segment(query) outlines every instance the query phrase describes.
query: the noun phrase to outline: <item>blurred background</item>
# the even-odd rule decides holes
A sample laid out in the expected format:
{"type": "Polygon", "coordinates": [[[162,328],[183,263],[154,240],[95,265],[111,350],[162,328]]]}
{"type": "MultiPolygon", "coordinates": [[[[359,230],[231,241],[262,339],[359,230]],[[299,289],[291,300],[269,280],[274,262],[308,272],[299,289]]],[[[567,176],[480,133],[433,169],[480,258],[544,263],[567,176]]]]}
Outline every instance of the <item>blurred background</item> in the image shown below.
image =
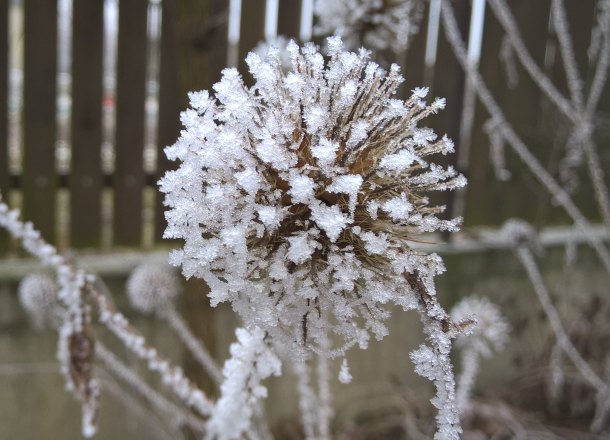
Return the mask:
{"type": "MultiPolygon", "coordinates": [[[[430,237],[422,246],[440,253],[448,269],[438,280],[439,297],[446,309],[472,293],[495,303],[512,327],[509,344],[502,352],[482,361],[473,396],[479,410],[468,421],[466,438],[610,438],[609,428],[591,429],[591,423],[610,410],[610,395],[601,397],[557,345],[557,338],[524,267],[501,228],[511,218],[525,219],[537,233],[537,264],[564,329],[584,359],[605,383],[610,383],[610,269],[607,250],[610,221],[608,189],[610,166],[610,93],[605,84],[609,56],[610,1],[442,0],[451,5],[457,32],[448,37],[446,16],[441,14],[441,0],[419,1],[412,34],[405,48],[381,48],[375,56],[384,67],[397,62],[406,78],[399,97],[406,98],[415,86],[429,86],[430,96],[447,98],[446,110],[426,121],[438,133],[445,133],[455,141],[456,153],[444,159],[469,178],[466,190],[439,194],[449,216],[463,216],[465,225],[459,235],[430,237]],[[487,90],[501,111],[490,110],[487,90]],[[463,54],[456,50],[456,36],[463,44],[463,54]]],[[[45,238],[84,267],[105,277],[118,305],[150,339],[207,390],[213,387],[188,353],[161,324],[128,309],[123,286],[131,270],[143,262],[164,262],[172,243],[162,240],[164,225],[162,198],[156,187],[156,180],[175,165],[165,159],[163,148],[178,139],[188,91],[210,89],[226,66],[236,66],[250,82],[243,58],[262,41],[274,42],[278,36],[324,44],[312,0],[0,0],[0,190],[9,206],[20,208],[25,219],[33,222],[45,238]]],[[[17,283],[27,274],[41,269],[4,231],[0,231],[0,439],[80,438],[78,403],[65,390],[55,362],[56,335],[34,331],[17,301],[17,283]]],[[[338,438],[427,438],[426,426],[432,417],[430,385],[414,376],[408,354],[422,340],[417,316],[396,311],[390,322],[390,336],[366,350],[350,353],[353,384],[333,386],[337,409],[333,426],[338,438]]],[[[110,377],[105,380],[98,438],[167,438],[163,425],[127,390],[110,377]]],[[[225,360],[237,321],[228,307],[209,308],[204,298],[205,286],[189,280],[178,305],[190,327],[220,361],[225,360]]],[[[271,383],[267,409],[276,438],[301,438],[293,380],[289,375],[271,383]]],[[[116,346],[133,369],[144,369],[116,346]]]]}

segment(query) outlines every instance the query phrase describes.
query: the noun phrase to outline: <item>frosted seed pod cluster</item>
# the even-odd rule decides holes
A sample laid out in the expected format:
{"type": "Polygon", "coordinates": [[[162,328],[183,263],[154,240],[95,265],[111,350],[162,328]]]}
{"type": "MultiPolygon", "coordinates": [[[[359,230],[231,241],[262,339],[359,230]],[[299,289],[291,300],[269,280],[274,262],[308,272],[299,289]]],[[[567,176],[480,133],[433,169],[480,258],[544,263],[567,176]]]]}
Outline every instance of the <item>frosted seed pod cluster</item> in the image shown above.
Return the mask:
{"type": "Polygon", "coordinates": [[[266,58],[250,53],[246,60],[255,83],[249,88],[236,69],[224,69],[221,81],[214,85],[215,97],[204,91],[189,94],[191,107],[181,115],[184,130],[176,143],[165,150],[169,158],[181,162],[177,170],[168,172],[159,183],[168,207],[165,237],[185,240],[182,248],[171,253],[170,262],[181,266],[185,277],[198,276],[210,286],[210,303],[230,302],[248,326],[257,326],[279,342],[322,352],[319,343],[329,331],[339,336],[340,345],[330,349],[330,356],[339,356],[351,345],[366,347],[370,334],[379,339],[388,334],[384,322],[389,315],[386,305],[393,302],[407,309],[416,308],[418,298],[405,281],[405,274],[416,272],[430,278],[444,270],[440,257],[414,251],[408,241],[422,232],[457,229],[461,219],[441,220],[437,216],[445,207],[430,205],[427,192],[457,189],[465,184],[465,179],[452,168],[444,168],[428,160],[433,155],[453,152],[453,142],[420,125],[420,120],[444,107],[444,99],[425,104],[426,89],[417,88],[406,102],[393,97],[403,80],[395,64],[387,72],[369,60],[369,51],[347,52],[339,37],[328,38],[328,55],[326,59],[312,43],[300,48],[292,41],[287,45],[290,69],[283,69],[277,49],[270,50],[266,58]]]}
{"type": "Polygon", "coordinates": [[[59,308],[57,295],[58,287],[54,280],[47,275],[35,273],[27,276],[19,283],[18,294],[19,301],[30,317],[35,328],[41,330],[47,328],[55,328],[58,322],[58,318],[59,308]]]}
{"type": "Polygon", "coordinates": [[[162,310],[165,307],[173,300],[180,290],[180,283],[179,279],[170,266],[160,264],[143,264],[135,269],[132,273],[127,283],[127,291],[129,300],[133,308],[143,313],[150,313],[162,310]]]}

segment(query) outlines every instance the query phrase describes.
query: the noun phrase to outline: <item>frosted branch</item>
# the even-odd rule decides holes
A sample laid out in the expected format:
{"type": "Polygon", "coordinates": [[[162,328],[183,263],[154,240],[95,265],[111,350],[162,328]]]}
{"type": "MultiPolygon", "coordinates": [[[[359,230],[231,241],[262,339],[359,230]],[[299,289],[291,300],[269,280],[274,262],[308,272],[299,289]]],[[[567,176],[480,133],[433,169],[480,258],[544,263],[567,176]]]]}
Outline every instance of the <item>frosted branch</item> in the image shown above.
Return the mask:
{"type": "MultiPolygon", "coordinates": [[[[498,129],[513,150],[538,180],[565,210],[579,229],[584,230],[590,227],[590,223],[577,207],[569,195],[546,170],[515,132],[508,123],[501,109],[490,92],[479,72],[467,62],[465,47],[460,35],[452,8],[448,2],[443,2],[442,9],[443,27],[448,40],[457,59],[466,73],[470,77],[481,102],[490,114],[499,125],[498,129]]],[[[605,246],[599,241],[590,237],[588,241],[599,257],[607,271],[610,272],[610,254],[605,246]]]]}

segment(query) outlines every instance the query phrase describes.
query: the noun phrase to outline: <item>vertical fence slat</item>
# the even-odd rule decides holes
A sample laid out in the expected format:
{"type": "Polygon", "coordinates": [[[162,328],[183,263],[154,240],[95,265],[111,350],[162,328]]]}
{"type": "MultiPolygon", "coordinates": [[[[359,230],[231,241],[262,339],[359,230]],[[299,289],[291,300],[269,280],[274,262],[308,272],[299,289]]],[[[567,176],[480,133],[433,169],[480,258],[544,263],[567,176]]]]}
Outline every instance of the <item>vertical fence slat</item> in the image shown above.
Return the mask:
{"type": "Polygon", "coordinates": [[[103,0],[89,0],[85,2],[75,1],[73,7],[73,41],[72,78],[72,151],[70,191],[71,245],[81,247],[99,245],[101,230],[101,209],[100,200],[102,184],[101,156],[102,116],[103,27],[103,0]]]}
{"type": "Polygon", "coordinates": [[[289,38],[295,39],[299,38],[300,23],[302,4],[301,0],[282,0],[279,2],[278,23],[277,35],[282,35],[289,38]]]}
{"type": "MultiPolygon", "coordinates": [[[[459,149],[459,136],[462,107],[465,84],[465,75],[460,66],[442,29],[439,29],[436,64],[434,68],[433,78],[429,100],[439,97],[445,98],[447,102],[446,108],[427,122],[433,127],[443,127],[436,131],[440,134],[446,134],[454,141],[456,150],[455,154],[439,159],[449,161],[456,165],[459,149]]],[[[469,2],[456,2],[454,10],[463,41],[468,41],[468,33],[471,11],[469,2]]],[[[456,191],[434,193],[432,197],[436,202],[447,206],[447,214],[449,217],[453,213],[457,195],[456,191]]]]}
{"type": "Polygon", "coordinates": [[[147,35],[147,10],[148,2],[144,0],[119,1],[119,29],[117,75],[116,142],[116,153],[114,189],[114,245],[137,245],[141,243],[142,228],[143,186],[144,182],[143,161],[145,88],[147,35]]]}
{"type": "MultiPolygon", "coordinates": [[[[187,107],[187,91],[211,89],[212,84],[220,79],[221,71],[226,65],[228,0],[219,0],[180,2],[168,0],[162,3],[162,24],[159,87],[159,112],[157,178],[161,176],[175,165],[168,161],[163,151],[166,146],[171,145],[177,140],[181,127],[179,112],[187,107]]],[[[157,192],[155,220],[155,239],[160,241],[166,225],[164,215],[163,194],[157,192]]]]}
{"type": "MultiPolygon", "coordinates": [[[[8,125],[8,34],[9,30],[8,25],[8,8],[9,2],[5,0],[0,2],[0,192],[6,201],[8,196],[9,184],[8,140],[7,123],[8,125]]],[[[8,236],[5,231],[0,231],[0,255],[7,251],[8,236]]]]}
{"type": "Polygon", "coordinates": [[[410,97],[411,92],[415,87],[430,86],[430,84],[425,84],[424,79],[424,73],[425,65],[423,61],[426,49],[426,39],[428,24],[428,5],[427,2],[422,13],[422,17],[417,34],[411,36],[406,53],[402,54],[402,60],[398,58],[396,61],[400,66],[405,80],[399,91],[399,96],[403,99],[410,97]]]}
{"type": "Polygon", "coordinates": [[[228,45],[227,40],[229,5],[229,0],[211,0],[210,5],[210,13],[213,18],[215,32],[210,37],[213,43],[213,49],[210,60],[211,78],[211,85],[220,80],[221,76],[221,72],[226,66],[228,45]]]}
{"type": "Polygon", "coordinates": [[[56,177],[54,167],[55,163],[56,113],[57,0],[25,0],[24,5],[24,132],[24,156],[23,171],[26,178],[22,179],[24,196],[24,217],[34,223],[45,239],[54,242],[56,177]]]}
{"type": "MultiPolygon", "coordinates": [[[[548,222],[548,211],[551,199],[547,191],[541,188],[529,171],[507,146],[505,153],[507,165],[513,175],[508,182],[502,182],[497,179],[490,163],[490,141],[482,126],[490,116],[478,105],[475,116],[469,166],[469,182],[466,200],[465,219],[467,225],[498,225],[508,218],[517,217],[530,221],[548,222]]],[[[543,107],[544,100],[538,88],[516,59],[519,84],[513,89],[508,87],[504,66],[498,57],[504,32],[491,7],[487,7],[485,27],[481,57],[480,70],[490,90],[500,104],[507,119],[526,144],[546,167],[552,142],[550,130],[543,127],[540,122],[551,118],[550,112],[543,107]]],[[[543,66],[548,24],[550,0],[532,2],[525,0],[509,2],[512,13],[520,27],[520,31],[527,47],[537,64],[543,66]]],[[[558,209],[557,214],[563,215],[558,209]]]]}
{"type": "Polygon", "coordinates": [[[246,56],[260,41],[264,39],[265,4],[265,0],[242,0],[241,13],[241,31],[240,35],[238,64],[240,73],[242,74],[246,83],[252,83],[251,78],[248,72],[248,68],[244,60],[246,56]]]}
{"type": "Polygon", "coordinates": [[[0,4],[0,191],[4,197],[8,197],[9,181],[8,144],[8,135],[7,131],[8,117],[8,16],[8,1],[2,1],[0,4]]]}
{"type": "MultiPolygon", "coordinates": [[[[171,163],[167,158],[163,150],[167,146],[173,144],[179,135],[181,126],[179,116],[184,99],[181,95],[181,88],[179,82],[179,70],[176,37],[176,6],[173,0],[162,2],[162,21],[160,51],[158,136],[157,180],[171,167],[171,163]]],[[[157,191],[156,198],[155,229],[155,240],[160,241],[166,226],[166,221],[164,216],[163,195],[157,191]]]]}

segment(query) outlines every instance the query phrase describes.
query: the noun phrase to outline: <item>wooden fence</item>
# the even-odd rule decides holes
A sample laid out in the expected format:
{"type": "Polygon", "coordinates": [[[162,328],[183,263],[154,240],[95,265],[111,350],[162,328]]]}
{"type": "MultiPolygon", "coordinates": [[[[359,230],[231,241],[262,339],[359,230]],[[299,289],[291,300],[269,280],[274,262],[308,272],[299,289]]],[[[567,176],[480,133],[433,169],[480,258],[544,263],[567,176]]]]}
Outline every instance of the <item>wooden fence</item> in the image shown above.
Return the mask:
{"type": "MultiPolygon", "coordinates": [[[[0,191],[14,203],[22,206],[25,219],[32,220],[45,236],[62,247],[97,248],[150,245],[160,240],[164,226],[162,202],[155,190],[155,182],[172,164],[164,159],[163,148],[176,140],[180,131],[179,112],[186,107],[186,91],[210,88],[230,60],[241,60],[265,35],[280,34],[297,39],[311,35],[312,0],[118,0],[118,37],[113,94],[109,95],[105,83],[108,8],[114,1],[0,0],[0,191]],[[71,5],[71,64],[67,96],[71,102],[68,118],[58,114],[58,52],[62,49],[58,43],[58,3],[71,5]],[[11,91],[8,87],[12,61],[23,55],[22,107],[9,108],[11,91]],[[63,168],[57,164],[59,148],[69,150],[69,160],[63,168]],[[115,154],[110,166],[104,165],[104,147],[115,154]],[[152,167],[145,164],[146,153],[158,157],[152,167]],[[15,28],[16,17],[22,17],[22,32],[15,28]],[[150,32],[160,16],[160,32],[150,32]],[[235,7],[242,9],[236,22],[235,7]],[[147,106],[157,107],[158,111],[147,111],[147,106]],[[9,145],[9,139],[17,139],[15,146],[9,145]]],[[[463,212],[467,225],[495,225],[510,217],[521,217],[542,225],[566,220],[549,196],[509,152],[505,153],[513,177],[507,182],[497,181],[489,161],[489,139],[482,129],[489,115],[476,103],[471,136],[459,136],[468,92],[462,72],[442,31],[435,30],[429,3],[425,4],[420,30],[405,53],[395,57],[406,76],[405,92],[419,85],[429,85],[433,95],[447,98],[448,108],[428,122],[438,131],[462,142],[459,168],[470,178],[461,208],[452,197],[445,200],[453,212],[463,212]],[[433,51],[430,45],[436,32],[438,39],[433,51]]],[[[561,121],[520,66],[516,65],[517,84],[509,88],[504,66],[499,60],[504,32],[489,8],[484,15],[480,70],[515,128],[550,171],[556,171],[567,134],[562,132],[561,121]]],[[[566,91],[567,87],[558,62],[556,36],[548,31],[550,0],[514,0],[509,3],[535,60],[566,91]]],[[[586,79],[592,74],[587,55],[595,12],[595,1],[568,0],[569,18],[580,70],[586,79]]],[[[471,1],[459,0],[453,2],[465,42],[471,30],[471,1]]],[[[597,218],[594,200],[585,184],[574,195],[583,210],[593,219],[597,218]]],[[[610,164],[607,132],[600,140],[602,160],[610,164]]],[[[606,90],[600,118],[606,117],[610,106],[606,90]]],[[[7,237],[0,234],[0,255],[9,247],[7,237]]],[[[245,73],[242,61],[237,66],[245,73]]]]}

